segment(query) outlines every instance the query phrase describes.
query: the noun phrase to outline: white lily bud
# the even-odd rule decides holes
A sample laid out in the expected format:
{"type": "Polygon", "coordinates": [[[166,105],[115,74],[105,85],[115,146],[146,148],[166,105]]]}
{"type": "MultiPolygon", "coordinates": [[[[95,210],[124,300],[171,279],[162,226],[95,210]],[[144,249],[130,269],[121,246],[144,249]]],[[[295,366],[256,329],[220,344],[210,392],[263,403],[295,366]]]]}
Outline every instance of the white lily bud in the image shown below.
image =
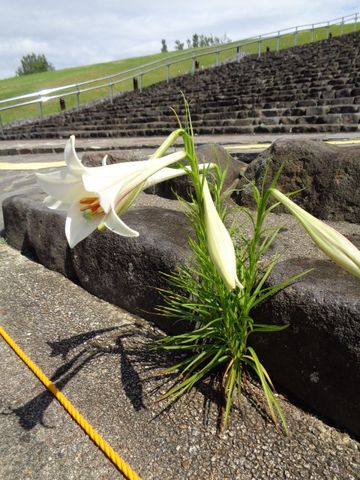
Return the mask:
{"type": "Polygon", "coordinates": [[[235,250],[229,233],[222,221],[212,200],[206,179],[204,179],[203,190],[205,220],[206,234],[209,253],[217,271],[223,279],[228,289],[232,290],[237,286],[243,289],[243,286],[238,279],[237,275],[235,250]]]}
{"type": "Polygon", "coordinates": [[[360,252],[348,239],[331,227],[313,216],[293,202],[286,196],[276,189],[271,189],[272,196],[289,210],[289,211],[303,226],[316,245],[331,259],[340,266],[355,276],[360,277],[360,252]]]}

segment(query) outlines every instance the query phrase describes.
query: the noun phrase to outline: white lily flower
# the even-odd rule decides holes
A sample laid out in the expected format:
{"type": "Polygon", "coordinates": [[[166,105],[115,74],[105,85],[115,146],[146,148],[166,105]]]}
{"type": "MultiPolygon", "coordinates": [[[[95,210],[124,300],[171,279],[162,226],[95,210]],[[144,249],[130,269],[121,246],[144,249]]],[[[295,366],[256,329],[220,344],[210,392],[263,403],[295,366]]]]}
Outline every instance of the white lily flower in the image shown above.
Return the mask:
{"type": "Polygon", "coordinates": [[[234,246],[229,233],[222,221],[213,202],[206,179],[204,177],[203,189],[203,193],[205,220],[206,235],[209,253],[217,271],[223,279],[228,289],[232,290],[238,285],[242,290],[243,286],[237,277],[236,258],[234,246]]]}
{"type": "Polygon", "coordinates": [[[67,215],[65,229],[66,236],[71,249],[82,240],[99,227],[106,227],[123,236],[138,236],[138,232],[128,227],[118,216],[127,210],[140,192],[142,190],[165,180],[185,174],[187,169],[165,168],[169,165],[185,158],[185,152],[178,152],[156,159],[95,167],[87,168],[82,164],[75,151],[75,137],[71,136],[65,147],[65,156],[66,168],[53,173],[37,174],[38,183],[49,195],[44,202],[51,209],[67,209],[67,215]]]}
{"type": "Polygon", "coordinates": [[[276,189],[271,189],[271,193],[274,198],[285,206],[296,219],[300,222],[314,242],[324,253],[338,265],[354,275],[360,278],[360,251],[345,237],[333,228],[316,218],[293,202],[285,195],[276,189]]]}

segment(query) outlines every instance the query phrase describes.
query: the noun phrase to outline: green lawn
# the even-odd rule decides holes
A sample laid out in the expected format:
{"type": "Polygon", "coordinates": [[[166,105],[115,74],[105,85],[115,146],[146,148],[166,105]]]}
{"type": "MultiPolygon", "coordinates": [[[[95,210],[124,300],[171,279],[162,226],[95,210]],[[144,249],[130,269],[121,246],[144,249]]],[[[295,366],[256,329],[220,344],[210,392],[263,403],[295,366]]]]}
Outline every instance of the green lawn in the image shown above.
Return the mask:
{"type": "MultiPolygon", "coordinates": [[[[0,100],[33,92],[48,88],[71,84],[121,72],[157,60],[165,60],[167,57],[181,52],[171,52],[164,54],[160,53],[152,55],[121,60],[116,61],[35,74],[0,80],[0,100]]],[[[39,106],[35,104],[0,112],[2,124],[39,115],[39,106]]],[[[341,25],[329,25],[331,26],[314,29],[314,41],[326,39],[330,31],[335,36],[341,35],[341,25]]],[[[81,104],[109,95],[109,87],[105,87],[83,93],[79,97],[81,104]]],[[[143,76],[143,87],[166,79],[166,66],[143,76]]],[[[187,54],[193,52],[198,55],[197,59],[201,67],[215,64],[215,53],[200,55],[204,50],[193,49],[183,51],[187,54]]],[[[170,78],[191,71],[192,64],[191,60],[185,60],[170,67],[170,78]]],[[[60,111],[58,98],[43,103],[43,115],[49,115],[60,111]]],[[[280,36],[280,49],[294,46],[294,33],[280,36]]],[[[251,42],[243,40],[241,49],[249,53],[258,53],[258,41],[251,42]]],[[[297,46],[311,42],[311,33],[307,31],[297,33],[297,46]]],[[[277,38],[263,40],[261,44],[262,53],[268,46],[272,52],[277,49],[277,38]]],[[[132,81],[128,80],[113,86],[114,94],[132,88],[132,81]]],[[[236,54],[235,42],[234,42],[228,45],[232,49],[219,53],[219,62],[236,54]]],[[[65,96],[66,108],[76,108],[76,95],[65,96]]],[[[356,28],[360,28],[360,24],[344,24],[343,33],[353,32],[356,28]]],[[[0,104],[2,108],[10,104],[0,104]]],[[[98,85],[106,82],[102,81],[98,85]]]]}

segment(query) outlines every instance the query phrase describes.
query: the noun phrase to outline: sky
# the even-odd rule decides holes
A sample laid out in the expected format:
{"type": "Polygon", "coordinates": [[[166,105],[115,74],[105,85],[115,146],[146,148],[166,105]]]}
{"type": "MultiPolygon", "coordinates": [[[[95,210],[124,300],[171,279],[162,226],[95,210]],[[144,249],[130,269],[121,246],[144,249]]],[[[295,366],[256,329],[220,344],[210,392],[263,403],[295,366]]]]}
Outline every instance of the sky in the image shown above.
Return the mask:
{"type": "Polygon", "coordinates": [[[110,61],[160,52],[162,38],[166,39],[169,50],[173,49],[175,40],[179,39],[184,42],[195,33],[222,37],[225,33],[233,41],[297,25],[329,20],[354,13],[359,10],[360,5],[357,1],[325,0],[185,0],[180,1],[110,0],[0,0],[0,78],[12,77],[19,66],[21,57],[30,53],[45,54],[48,61],[58,69],[69,67],[110,61]]]}

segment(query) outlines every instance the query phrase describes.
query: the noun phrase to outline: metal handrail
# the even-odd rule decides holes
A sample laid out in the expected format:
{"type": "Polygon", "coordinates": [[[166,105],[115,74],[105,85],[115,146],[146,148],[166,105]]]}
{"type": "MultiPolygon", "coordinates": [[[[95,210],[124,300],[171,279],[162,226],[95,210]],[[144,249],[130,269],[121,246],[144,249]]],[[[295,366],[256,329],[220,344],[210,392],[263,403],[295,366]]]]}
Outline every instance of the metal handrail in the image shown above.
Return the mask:
{"type": "MultiPolygon", "coordinates": [[[[291,27],[248,38],[241,41],[230,42],[225,45],[195,48],[173,55],[131,68],[121,72],[63,86],[45,89],[35,92],[0,100],[0,104],[15,102],[13,101],[37,97],[36,99],[5,106],[0,108],[0,112],[2,111],[38,103],[40,117],[43,118],[42,104],[50,100],[72,95],[76,95],[76,105],[79,109],[80,101],[80,94],[89,91],[102,88],[109,88],[109,95],[111,103],[113,99],[113,86],[131,79],[140,78],[139,90],[142,91],[142,79],[144,75],[164,67],[167,69],[166,76],[168,82],[170,78],[170,66],[188,60],[192,60],[192,74],[195,70],[195,63],[197,59],[207,55],[216,54],[216,60],[215,64],[219,65],[219,54],[236,48],[239,55],[240,49],[257,42],[258,44],[258,56],[261,56],[262,44],[263,41],[277,38],[277,50],[280,50],[280,39],[282,35],[294,33],[294,45],[297,45],[297,34],[311,27],[311,42],[314,41],[314,30],[321,25],[330,27],[339,23],[343,26],[347,22],[353,19],[356,26],[360,13],[356,13],[323,22],[301,25],[295,27],[291,27]],[[80,89],[79,87],[105,81],[107,82],[102,84],[80,89]],[[65,94],[64,90],[75,89],[65,94]],[[48,95],[56,92],[63,92],[56,95],[48,95]],[[131,74],[122,78],[125,74],[131,74]]],[[[2,126],[0,116],[0,127],[2,126]]]]}
{"type": "MultiPolygon", "coordinates": [[[[39,91],[14,97],[6,99],[0,100],[0,103],[4,103],[13,101],[24,98],[43,96],[53,92],[81,86],[87,84],[96,83],[103,80],[107,80],[122,75],[140,70],[152,65],[160,64],[162,65],[147,71],[152,71],[158,68],[168,65],[170,59],[178,59],[170,63],[171,64],[178,63],[186,59],[190,59],[194,53],[217,48],[218,47],[201,47],[189,49],[183,52],[137,66],[127,70],[121,71],[121,72],[93,79],[57,87],[46,89],[39,91]],[[189,50],[191,50],[192,54],[189,54],[189,50]]],[[[127,79],[133,78],[133,76],[125,78],[127,79]]],[[[230,44],[235,42],[229,42],[230,44]]]]}

